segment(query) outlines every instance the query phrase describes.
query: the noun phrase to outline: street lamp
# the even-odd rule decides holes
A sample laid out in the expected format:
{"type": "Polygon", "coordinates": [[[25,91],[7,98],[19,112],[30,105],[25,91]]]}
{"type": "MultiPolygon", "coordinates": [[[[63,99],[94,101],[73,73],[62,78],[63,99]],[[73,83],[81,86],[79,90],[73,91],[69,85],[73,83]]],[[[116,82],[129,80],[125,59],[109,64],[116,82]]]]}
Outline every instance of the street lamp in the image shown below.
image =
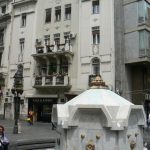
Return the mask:
{"type": "Polygon", "coordinates": [[[11,90],[11,91],[14,95],[14,116],[15,122],[14,126],[13,131],[14,134],[18,134],[18,122],[20,110],[20,96],[23,92],[23,66],[21,65],[16,66],[18,67],[18,68],[13,78],[14,78],[14,82],[13,87],[11,90]]]}

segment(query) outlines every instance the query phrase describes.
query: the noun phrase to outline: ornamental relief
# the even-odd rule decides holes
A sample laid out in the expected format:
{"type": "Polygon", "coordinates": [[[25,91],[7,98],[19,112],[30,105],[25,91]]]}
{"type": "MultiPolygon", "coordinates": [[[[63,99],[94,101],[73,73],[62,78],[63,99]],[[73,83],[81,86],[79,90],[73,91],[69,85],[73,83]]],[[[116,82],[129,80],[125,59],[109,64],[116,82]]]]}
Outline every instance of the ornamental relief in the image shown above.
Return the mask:
{"type": "Polygon", "coordinates": [[[92,140],[91,140],[87,143],[86,148],[86,150],[95,150],[95,146],[92,140]]]}
{"type": "Polygon", "coordinates": [[[55,2],[56,4],[60,4],[61,2],[61,0],[56,0],[55,2]]]}

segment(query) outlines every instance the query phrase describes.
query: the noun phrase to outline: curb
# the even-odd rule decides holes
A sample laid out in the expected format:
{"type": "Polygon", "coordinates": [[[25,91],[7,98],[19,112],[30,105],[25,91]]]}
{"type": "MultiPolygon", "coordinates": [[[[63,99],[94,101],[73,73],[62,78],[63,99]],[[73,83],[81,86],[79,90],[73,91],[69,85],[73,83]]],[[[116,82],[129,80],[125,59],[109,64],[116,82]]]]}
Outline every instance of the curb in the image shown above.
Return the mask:
{"type": "Polygon", "coordinates": [[[54,148],[55,146],[55,139],[38,139],[36,140],[26,140],[13,142],[12,145],[10,142],[9,149],[10,150],[29,150],[33,149],[34,150],[34,149],[45,148],[54,148]]]}

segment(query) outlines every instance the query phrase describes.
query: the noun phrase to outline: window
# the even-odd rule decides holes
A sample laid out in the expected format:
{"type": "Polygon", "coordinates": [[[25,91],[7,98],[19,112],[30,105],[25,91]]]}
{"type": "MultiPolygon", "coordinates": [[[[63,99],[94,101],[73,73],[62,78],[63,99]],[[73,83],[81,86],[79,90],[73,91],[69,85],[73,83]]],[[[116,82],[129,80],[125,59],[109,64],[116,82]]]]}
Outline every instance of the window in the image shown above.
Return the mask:
{"type": "Polygon", "coordinates": [[[98,14],[99,12],[99,0],[93,0],[92,3],[92,8],[93,14],[98,14]]]}
{"type": "Polygon", "coordinates": [[[0,45],[3,45],[4,43],[4,29],[0,29],[0,45]]]}
{"type": "Polygon", "coordinates": [[[100,33],[99,26],[95,26],[97,27],[92,27],[92,32],[93,44],[99,44],[100,42],[100,33]]]}
{"type": "Polygon", "coordinates": [[[100,73],[100,62],[98,58],[93,58],[92,63],[93,74],[95,75],[99,75],[100,73]]]}
{"type": "Polygon", "coordinates": [[[139,56],[141,57],[145,56],[143,57],[148,56],[149,56],[150,48],[150,32],[146,30],[140,30],[139,33],[139,56]]]}
{"type": "Polygon", "coordinates": [[[68,73],[68,65],[69,67],[68,59],[65,57],[61,57],[60,60],[60,70],[59,71],[61,74],[68,73]]]}
{"type": "Polygon", "coordinates": [[[6,5],[5,5],[1,7],[1,13],[4,14],[6,13],[6,5]]]}
{"type": "Polygon", "coordinates": [[[60,34],[58,33],[56,34],[54,34],[54,40],[56,45],[59,45],[60,43],[60,34]]]}
{"type": "Polygon", "coordinates": [[[48,74],[52,74],[57,72],[57,62],[56,58],[52,58],[48,61],[50,62],[48,72],[48,74]]]}
{"type": "Polygon", "coordinates": [[[55,7],[55,21],[60,21],[61,19],[61,7],[59,6],[57,7],[55,7]]]}
{"type": "Polygon", "coordinates": [[[50,35],[45,35],[44,37],[45,45],[50,45],[50,35]]]}
{"type": "Polygon", "coordinates": [[[64,32],[64,36],[65,42],[68,38],[69,40],[70,33],[71,32],[64,32]]]}
{"type": "Polygon", "coordinates": [[[26,25],[26,14],[22,14],[21,21],[21,27],[25,27],[26,25]]]}
{"type": "Polygon", "coordinates": [[[47,9],[45,11],[46,14],[45,17],[45,23],[47,23],[51,22],[51,8],[47,9]]]}
{"type": "Polygon", "coordinates": [[[67,4],[66,6],[65,4],[65,20],[70,20],[71,18],[71,4],[67,4]]]}
{"type": "Polygon", "coordinates": [[[24,46],[25,39],[23,38],[21,38],[20,41],[20,52],[18,57],[18,61],[21,62],[23,61],[23,58],[24,46]]]}

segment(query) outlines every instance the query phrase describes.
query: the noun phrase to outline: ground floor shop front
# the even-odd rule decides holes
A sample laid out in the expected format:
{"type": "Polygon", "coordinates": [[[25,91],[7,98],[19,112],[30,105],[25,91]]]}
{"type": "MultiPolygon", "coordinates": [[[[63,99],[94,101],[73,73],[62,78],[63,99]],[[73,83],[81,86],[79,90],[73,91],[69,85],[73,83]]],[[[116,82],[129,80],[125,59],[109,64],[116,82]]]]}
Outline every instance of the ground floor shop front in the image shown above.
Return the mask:
{"type": "Polygon", "coordinates": [[[51,122],[51,120],[52,108],[54,104],[57,104],[57,98],[29,98],[28,101],[28,112],[31,111],[33,111],[33,117],[34,121],[43,122],[51,122]]]}

